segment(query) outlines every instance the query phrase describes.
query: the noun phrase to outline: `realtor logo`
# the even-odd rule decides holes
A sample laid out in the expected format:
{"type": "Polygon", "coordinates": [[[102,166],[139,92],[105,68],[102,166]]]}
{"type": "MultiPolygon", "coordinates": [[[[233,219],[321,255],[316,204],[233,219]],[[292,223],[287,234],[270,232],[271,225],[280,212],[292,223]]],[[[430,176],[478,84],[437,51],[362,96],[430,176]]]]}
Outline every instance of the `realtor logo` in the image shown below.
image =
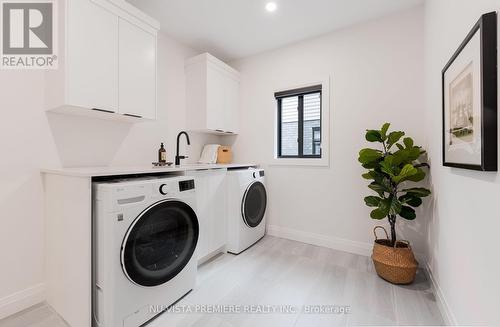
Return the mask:
{"type": "Polygon", "coordinates": [[[57,57],[55,53],[55,38],[54,9],[55,3],[52,1],[35,1],[30,2],[12,1],[1,1],[2,15],[2,37],[1,68],[6,69],[52,69],[57,68],[57,57]]]}

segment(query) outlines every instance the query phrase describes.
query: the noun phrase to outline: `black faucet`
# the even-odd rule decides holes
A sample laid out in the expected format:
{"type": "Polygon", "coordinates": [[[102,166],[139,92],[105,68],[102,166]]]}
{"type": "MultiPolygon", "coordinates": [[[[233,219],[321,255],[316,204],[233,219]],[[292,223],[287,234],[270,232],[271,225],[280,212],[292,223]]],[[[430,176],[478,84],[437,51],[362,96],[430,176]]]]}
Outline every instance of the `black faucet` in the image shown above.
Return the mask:
{"type": "Polygon", "coordinates": [[[180,165],[180,160],[183,159],[187,158],[187,156],[180,156],[179,153],[179,143],[180,137],[183,133],[186,136],[187,144],[190,145],[190,141],[189,136],[185,131],[181,131],[177,136],[176,148],[175,165],[178,166],[180,165]]]}

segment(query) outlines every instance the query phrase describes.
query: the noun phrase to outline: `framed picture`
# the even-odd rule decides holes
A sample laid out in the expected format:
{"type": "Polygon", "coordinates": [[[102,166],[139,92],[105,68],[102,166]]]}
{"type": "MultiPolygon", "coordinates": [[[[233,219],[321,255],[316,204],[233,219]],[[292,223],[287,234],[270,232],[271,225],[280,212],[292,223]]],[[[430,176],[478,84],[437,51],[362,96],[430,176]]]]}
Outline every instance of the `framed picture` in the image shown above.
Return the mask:
{"type": "Polygon", "coordinates": [[[442,71],[443,143],[443,165],[445,166],[486,171],[497,171],[497,29],[497,20],[496,13],[492,12],[482,16],[446,65],[442,71]]]}

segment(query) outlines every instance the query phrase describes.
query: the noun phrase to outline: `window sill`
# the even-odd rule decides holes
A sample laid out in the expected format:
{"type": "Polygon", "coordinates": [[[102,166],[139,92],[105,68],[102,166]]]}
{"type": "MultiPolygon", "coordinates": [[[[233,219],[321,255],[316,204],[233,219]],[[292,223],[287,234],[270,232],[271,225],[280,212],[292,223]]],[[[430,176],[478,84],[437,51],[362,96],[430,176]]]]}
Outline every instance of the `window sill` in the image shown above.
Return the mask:
{"type": "Polygon", "coordinates": [[[270,164],[272,166],[294,166],[317,167],[329,167],[329,162],[328,158],[317,158],[319,159],[311,158],[274,158],[270,164]]]}

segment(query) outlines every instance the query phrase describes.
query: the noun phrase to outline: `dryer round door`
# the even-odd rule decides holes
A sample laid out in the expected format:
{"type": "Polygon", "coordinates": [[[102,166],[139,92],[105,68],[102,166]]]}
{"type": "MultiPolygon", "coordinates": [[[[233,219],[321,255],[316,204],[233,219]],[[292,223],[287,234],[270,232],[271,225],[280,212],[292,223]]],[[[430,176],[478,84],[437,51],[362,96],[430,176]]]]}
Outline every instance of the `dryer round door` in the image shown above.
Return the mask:
{"type": "Polygon", "coordinates": [[[249,185],[244,194],[242,202],[242,213],[243,219],[246,225],[253,228],[258,226],[264,218],[267,204],[267,193],[264,184],[258,181],[256,181],[249,185]]]}
{"type": "Polygon", "coordinates": [[[177,200],[164,200],[151,205],[138,216],[129,228],[123,242],[121,250],[121,263],[124,272],[129,279],[136,284],[149,287],[160,285],[172,279],[187,265],[195,250],[199,234],[199,226],[197,216],[191,207],[185,203],[177,200]]]}

